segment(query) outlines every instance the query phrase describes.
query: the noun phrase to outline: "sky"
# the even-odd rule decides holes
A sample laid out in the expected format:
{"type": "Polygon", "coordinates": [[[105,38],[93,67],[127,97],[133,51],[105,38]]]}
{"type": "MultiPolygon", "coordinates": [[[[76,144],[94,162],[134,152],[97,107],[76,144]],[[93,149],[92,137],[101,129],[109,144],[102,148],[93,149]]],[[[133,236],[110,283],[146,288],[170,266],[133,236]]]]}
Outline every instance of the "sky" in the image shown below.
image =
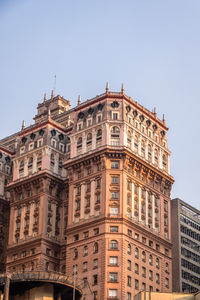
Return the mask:
{"type": "Polygon", "coordinates": [[[72,0],[0,0],[0,135],[0,139],[21,130],[22,120],[25,120],[27,126],[33,123],[33,118],[36,113],[37,104],[43,100],[44,92],[49,98],[54,85],[54,77],[56,73],[56,93],[71,101],[72,107],[76,105],[79,94],[84,101],[104,92],[107,80],[111,91],[120,91],[123,81],[126,94],[150,110],[156,107],[159,119],[165,113],[168,130],[168,141],[171,152],[171,174],[175,180],[171,196],[180,198],[200,210],[200,196],[199,192],[200,178],[198,171],[200,167],[200,121],[199,117],[200,103],[200,0],[194,0],[72,0]]]}

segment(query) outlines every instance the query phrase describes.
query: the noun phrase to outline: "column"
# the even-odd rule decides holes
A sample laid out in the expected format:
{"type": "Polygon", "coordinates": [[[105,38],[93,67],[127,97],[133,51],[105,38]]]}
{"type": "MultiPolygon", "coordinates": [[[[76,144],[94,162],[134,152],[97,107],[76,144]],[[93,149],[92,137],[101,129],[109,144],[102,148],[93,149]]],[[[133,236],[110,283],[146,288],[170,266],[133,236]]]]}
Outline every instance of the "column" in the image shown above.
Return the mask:
{"type": "Polygon", "coordinates": [[[28,161],[27,156],[24,160],[24,177],[28,175],[28,161]]]}
{"type": "Polygon", "coordinates": [[[139,221],[141,221],[141,187],[139,184],[138,190],[138,194],[139,208],[139,221]]]}
{"type": "Polygon", "coordinates": [[[146,224],[148,227],[148,191],[146,190],[145,198],[146,212],[146,224]]]}
{"type": "Polygon", "coordinates": [[[11,230],[11,225],[13,221],[13,231],[10,230],[10,233],[12,232],[12,238],[10,234],[9,234],[9,244],[12,242],[10,241],[15,242],[15,238],[16,226],[17,213],[17,209],[16,207],[14,208],[15,207],[11,208],[11,212],[10,223],[10,228],[11,230]]]}
{"type": "Polygon", "coordinates": [[[94,215],[94,211],[95,197],[95,182],[94,178],[91,182],[91,191],[90,206],[90,216],[93,216],[94,215]]]}
{"type": "Polygon", "coordinates": [[[152,226],[154,230],[155,228],[155,196],[156,195],[152,194],[152,226]]]}
{"type": "Polygon", "coordinates": [[[58,173],[58,169],[59,157],[59,153],[55,153],[55,160],[54,171],[57,175],[58,173]]]}
{"type": "Polygon", "coordinates": [[[132,200],[131,198],[132,202],[132,206],[131,204],[132,208],[132,218],[134,218],[134,197],[135,189],[134,182],[132,182],[132,200]]]}
{"type": "Polygon", "coordinates": [[[72,208],[73,212],[72,213],[72,222],[76,221],[75,220],[74,213],[75,215],[75,204],[76,194],[76,190],[74,186],[73,188],[73,200],[72,198],[73,203],[72,208]]]}
{"type": "Polygon", "coordinates": [[[85,183],[82,183],[81,186],[81,195],[80,210],[80,219],[83,219],[84,217],[85,202],[85,183]]]}
{"type": "Polygon", "coordinates": [[[42,150],[42,169],[48,169],[49,171],[50,167],[50,159],[51,151],[49,147],[46,147],[46,148],[42,150]]]}

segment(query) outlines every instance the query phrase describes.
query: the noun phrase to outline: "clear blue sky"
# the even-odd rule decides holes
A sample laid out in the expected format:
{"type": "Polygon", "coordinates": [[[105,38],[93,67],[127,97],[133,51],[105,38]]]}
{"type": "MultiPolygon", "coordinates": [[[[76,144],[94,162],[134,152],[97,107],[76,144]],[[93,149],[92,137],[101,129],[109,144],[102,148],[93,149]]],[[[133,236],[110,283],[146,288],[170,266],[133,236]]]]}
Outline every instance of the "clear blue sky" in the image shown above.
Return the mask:
{"type": "Polygon", "coordinates": [[[171,172],[175,179],[175,183],[172,192],[172,197],[179,197],[200,209],[199,181],[200,157],[200,122],[199,118],[200,102],[200,0],[192,0],[94,0],[0,0],[0,95],[1,111],[0,124],[1,128],[0,139],[21,129],[21,122],[24,118],[27,126],[32,123],[32,119],[36,112],[36,106],[42,99],[45,91],[49,97],[54,84],[54,73],[57,77],[56,92],[71,100],[72,106],[76,104],[79,93],[83,100],[104,92],[106,81],[110,81],[110,90],[119,91],[123,81],[127,94],[151,110],[155,105],[160,118],[164,112],[169,130],[168,136],[171,153],[171,172]]]}

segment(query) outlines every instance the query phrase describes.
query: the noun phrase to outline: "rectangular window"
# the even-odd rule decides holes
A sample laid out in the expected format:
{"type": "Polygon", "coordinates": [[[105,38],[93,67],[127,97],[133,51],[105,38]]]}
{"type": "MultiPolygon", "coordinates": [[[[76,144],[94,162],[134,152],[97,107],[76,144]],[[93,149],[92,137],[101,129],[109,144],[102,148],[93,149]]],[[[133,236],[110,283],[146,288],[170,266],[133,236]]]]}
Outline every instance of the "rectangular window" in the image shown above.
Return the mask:
{"type": "Polygon", "coordinates": [[[87,127],[88,127],[92,125],[92,119],[91,118],[87,120],[87,127]]]}
{"type": "Polygon", "coordinates": [[[29,152],[31,149],[32,151],[34,147],[34,143],[32,141],[29,145],[29,152]]]}
{"type": "Polygon", "coordinates": [[[90,237],[89,236],[89,231],[87,231],[83,233],[83,237],[86,238],[90,237]]]}
{"type": "Polygon", "coordinates": [[[37,147],[41,147],[43,144],[43,139],[39,139],[37,142],[37,147]]]}
{"type": "Polygon", "coordinates": [[[111,256],[109,259],[109,264],[115,266],[119,265],[118,264],[118,257],[116,256],[111,256]]]}
{"type": "Polygon", "coordinates": [[[118,226],[110,226],[110,232],[118,232],[118,226]]]}
{"type": "Polygon", "coordinates": [[[129,236],[131,237],[132,235],[132,230],[128,229],[128,233],[127,231],[128,235],[129,236]]]}
{"type": "Polygon", "coordinates": [[[110,195],[111,199],[117,199],[118,201],[119,197],[119,192],[111,191],[110,195]]]}
{"type": "Polygon", "coordinates": [[[94,235],[98,235],[99,233],[99,228],[94,228],[94,235]]]}
{"type": "Polygon", "coordinates": [[[113,184],[118,185],[119,183],[119,176],[111,176],[111,184],[113,184]]]}
{"type": "Polygon", "coordinates": [[[108,295],[109,297],[115,299],[113,298],[117,298],[117,289],[109,289],[108,291],[108,295]]]}
{"type": "Polygon", "coordinates": [[[131,270],[131,260],[128,260],[127,263],[127,269],[130,270],[131,270]]]}
{"type": "Polygon", "coordinates": [[[112,282],[117,282],[118,280],[118,273],[114,272],[110,272],[109,275],[109,281],[112,282]]]}
{"type": "Polygon", "coordinates": [[[110,214],[113,215],[118,215],[119,213],[119,208],[117,207],[110,207],[110,214]]]}
{"type": "Polygon", "coordinates": [[[119,113],[117,112],[112,112],[112,119],[114,120],[118,120],[119,118],[119,113]]]}
{"type": "Polygon", "coordinates": [[[131,286],[131,276],[127,276],[127,284],[130,288],[131,286]]]}
{"type": "Polygon", "coordinates": [[[80,240],[79,239],[79,234],[75,234],[74,237],[74,241],[80,240]]]}
{"type": "Polygon", "coordinates": [[[119,169],[119,161],[111,161],[111,169],[119,169]]]}

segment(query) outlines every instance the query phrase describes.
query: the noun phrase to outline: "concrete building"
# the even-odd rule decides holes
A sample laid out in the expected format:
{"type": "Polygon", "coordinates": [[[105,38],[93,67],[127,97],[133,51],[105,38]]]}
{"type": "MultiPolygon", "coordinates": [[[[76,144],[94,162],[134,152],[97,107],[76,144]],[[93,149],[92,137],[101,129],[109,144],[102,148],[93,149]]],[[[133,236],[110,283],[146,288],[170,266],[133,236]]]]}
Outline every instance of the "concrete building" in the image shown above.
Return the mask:
{"type": "Polygon", "coordinates": [[[173,246],[172,250],[173,264],[173,291],[184,292],[196,292],[200,290],[200,211],[181,200],[177,198],[171,201],[171,215],[172,221],[171,225],[173,229],[172,232],[172,240],[173,246]]]}
{"type": "Polygon", "coordinates": [[[79,97],[77,106],[71,109],[69,101],[52,93],[51,98],[47,100],[45,95],[43,102],[39,104],[34,124],[26,128],[23,121],[21,131],[1,141],[0,145],[16,152],[12,157],[13,168],[12,181],[6,185],[10,195],[10,223],[6,267],[7,272],[25,274],[32,272],[49,272],[72,276],[75,280],[82,280],[84,288],[89,283],[91,291],[83,296],[84,300],[101,299],[132,299],[139,290],[168,292],[172,291],[172,256],[170,206],[170,192],[173,179],[170,174],[170,152],[168,148],[166,123],[163,115],[162,121],[158,118],[155,110],[151,112],[126,95],[122,86],[121,92],[110,92],[107,84],[105,93],[82,103],[79,97]]]}

